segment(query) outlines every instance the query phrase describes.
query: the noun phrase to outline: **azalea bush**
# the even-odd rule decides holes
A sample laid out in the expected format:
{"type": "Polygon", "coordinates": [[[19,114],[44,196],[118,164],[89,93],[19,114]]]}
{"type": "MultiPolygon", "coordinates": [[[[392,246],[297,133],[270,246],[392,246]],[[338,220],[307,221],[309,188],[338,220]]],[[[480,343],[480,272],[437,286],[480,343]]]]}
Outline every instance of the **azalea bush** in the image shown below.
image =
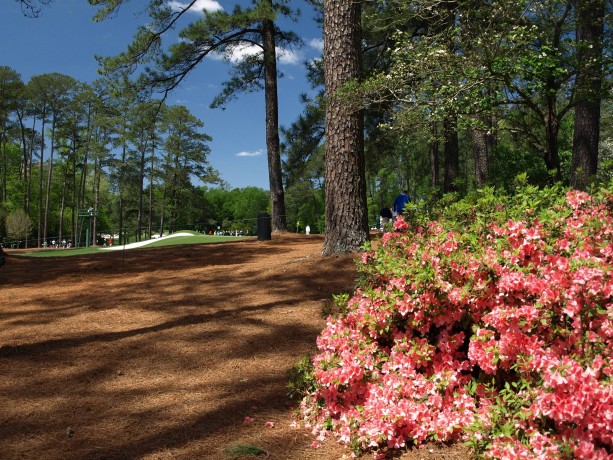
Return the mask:
{"type": "Polygon", "coordinates": [[[320,442],[331,434],[358,454],[369,450],[379,454],[388,449],[401,449],[430,441],[471,443],[477,454],[486,458],[550,458],[613,459],[613,346],[612,268],[613,254],[613,193],[607,187],[591,194],[554,187],[543,190],[524,188],[512,197],[497,196],[493,190],[482,191],[467,200],[448,207],[435,221],[397,219],[393,232],[385,233],[379,242],[366,248],[358,265],[361,276],[360,287],[338,307],[339,315],[328,317],[327,324],[317,341],[318,352],[313,358],[308,393],[301,403],[301,417],[320,442]]]}

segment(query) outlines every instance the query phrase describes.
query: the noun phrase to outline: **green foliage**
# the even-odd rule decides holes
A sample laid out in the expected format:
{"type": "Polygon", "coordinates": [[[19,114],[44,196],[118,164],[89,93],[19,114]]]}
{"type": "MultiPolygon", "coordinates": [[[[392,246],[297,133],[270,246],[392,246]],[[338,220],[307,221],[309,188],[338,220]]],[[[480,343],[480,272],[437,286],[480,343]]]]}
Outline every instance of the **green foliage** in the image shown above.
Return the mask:
{"type": "MultiPolygon", "coordinates": [[[[410,205],[407,218],[416,224],[474,190],[474,154],[469,136],[475,127],[486,130],[492,141],[488,186],[513,194],[517,175],[525,174],[527,184],[542,186],[553,182],[544,160],[548,140],[543,129],[545,120],[553,120],[559,129],[555,138],[564,184],[568,179],[571,164],[576,64],[575,16],[570,3],[559,0],[536,2],[501,0],[490,2],[391,1],[366,2],[363,6],[363,58],[365,79],[346,88],[347,104],[365,109],[365,153],[369,224],[374,225],[383,204],[389,206],[397,192],[408,185],[410,196],[424,200],[410,205]],[[459,194],[439,197],[444,166],[442,133],[448,113],[457,114],[460,143],[460,174],[455,183],[459,194]],[[432,147],[438,147],[439,163],[431,163],[432,147]],[[431,183],[434,171],[439,172],[439,183],[431,183]]],[[[97,231],[116,231],[119,225],[135,236],[139,222],[146,228],[150,217],[155,234],[160,227],[239,230],[238,221],[253,222],[255,209],[265,210],[259,196],[245,190],[219,200],[210,189],[204,194],[190,183],[195,177],[206,183],[219,183],[219,177],[206,162],[208,136],[202,132],[202,124],[179,108],[165,108],[152,99],[138,105],[134,86],[147,83],[158,89],[169,90],[197,63],[211,53],[222,54],[231,65],[231,73],[214,105],[221,106],[241,92],[260,89],[264,54],[255,52],[242,62],[232,60],[233,53],[247,42],[261,47],[262,22],[286,17],[294,21],[298,15],[287,1],[256,1],[224,11],[209,12],[194,18],[170,9],[165,1],[144,2],[152,20],[138,31],[128,50],[115,58],[101,59],[107,78],[86,86],[58,73],[34,76],[26,86],[15,70],[0,66],[0,135],[1,182],[0,232],[3,236],[6,216],[17,209],[26,209],[34,226],[42,226],[47,190],[38,187],[40,177],[46,182],[49,167],[50,125],[48,120],[42,134],[40,119],[51,120],[54,108],[60,108],[55,155],[49,194],[51,208],[47,217],[48,233],[82,234],[78,219],[73,219],[79,207],[95,205],[99,210],[97,231]],[[183,39],[167,47],[162,32],[181,16],[188,20],[180,33],[183,39]],[[129,82],[126,76],[143,65],[150,67],[142,80],[129,82]],[[177,145],[185,133],[189,139],[186,150],[177,145]],[[166,127],[152,123],[164,115],[166,127]],[[187,160],[185,168],[174,167],[179,160],[187,160]],[[148,142],[155,144],[152,151],[146,151],[148,142]]],[[[313,97],[302,96],[305,114],[283,130],[287,221],[292,231],[299,220],[314,232],[324,232],[324,130],[325,92],[313,97]]],[[[604,80],[598,181],[607,181],[613,174],[611,139],[611,31],[607,27],[603,41],[604,80]]],[[[97,21],[117,13],[128,0],[90,0],[99,10],[97,21]]],[[[312,87],[321,89],[323,62],[308,63],[312,87]]],[[[301,43],[293,33],[275,29],[278,48],[301,43]]]]}
{"type": "MultiPolygon", "coordinates": [[[[449,227],[460,232],[464,232],[469,228],[473,228],[478,232],[485,230],[487,226],[493,222],[503,226],[509,219],[527,219],[531,221],[535,219],[549,220],[555,216],[555,211],[564,201],[564,188],[559,184],[550,187],[542,188],[528,184],[527,175],[523,174],[516,177],[514,194],[509,195],[498,189],[487,187],[473,191],[459,201],[455,195],[446,195],[439,202],[433,203],[428,214],[428,219],[435,220],[443,218],[449,227]]],[[[412,223],[423,224],[424,220],[412,223]]]]}
{"type": "Polygon", "coordinates": [[[314,368],[311,362],[311,357],[308,355],[303,355],[300,359],[288,372],[288,378],[287,389],[289,398],[295,401],[299,401],[306,394],[314,389],[314,384],[315,380],[312,375],[314,368]]]}
{"type": "Polygon", "coordinates": [[[291,231],[296,231],[297,222],[301,221],[301,232],[304,232],[306,225],[310,225],[311,233],[319,233],[323,232],[323,222],[325,207],[324,189],[320,188],[314,188],[311,182],[307,181],[301,181],[287,188],[286,193],[286,207],[288,227],[291,231]]]}
{"type": "Polygon", "coordinates": [[[256,187],[239,188],[228,190],[222,187],[216,188],[209,188],[201,187],[203,201],[202,208],[204,212],[201,220],[204,224],[204,231],[216,231],[219,225],[221,230],[242,231],[252,234],[256,233],[258,214],[262,212],[270,212],[270,204],[269,193],[256,187]]]}
{"type": "Polygon", "coordinates": [[[446,196],[446,207],[432,209],[432,222],[396,220],[393,231],[385,233],[376,244],[368,245],[357,266],[362,276],[343,313],[329,318],[317,340],[318,352],[313,358],[315,389],[302,400],[301,414],[320,442],[328,432],[359,454],[372,449],[376,454],[430,441],[455,442],[468,439],[476,454],[484,458],[606,458],[610,451],[611,370],[610,297],[612,283],[610,231],[613,224],[611,186],[594,189],[592,195],[556,185],[542,189],[528,184],[526,175],[517,177],[514,195],[504,194],[491,187],[473,192],[461,200],[446,196]]]}
{"type": "Polygon", "coordinates": [[[256,456],[265,455],[268,453],[263,449],[252,445],[240,443],[236,443],[236,444],[229,446],[224,449],[224,454],[231,458],[238,458],[248,456],[256,456]]]}
{"type": "Polygon", "coordinates": [[[326,300],[322,307],[322,316],[325,318],[330,317],[328,316],[334,317],[345,314],[347,310],[348,306],[349,297],[350,297],[348,293],[343,293],[341,294],[336,294],[332,296],[332,301],[326,300]]]}
{"type": "Polygon", "coordinates": [[[6,218],[6,233],[9,238],[17,240],[20,239],[27,239],[32,228],[32,222],[28,215],[23,210],[19,209],[9,214],[6,218]]]}

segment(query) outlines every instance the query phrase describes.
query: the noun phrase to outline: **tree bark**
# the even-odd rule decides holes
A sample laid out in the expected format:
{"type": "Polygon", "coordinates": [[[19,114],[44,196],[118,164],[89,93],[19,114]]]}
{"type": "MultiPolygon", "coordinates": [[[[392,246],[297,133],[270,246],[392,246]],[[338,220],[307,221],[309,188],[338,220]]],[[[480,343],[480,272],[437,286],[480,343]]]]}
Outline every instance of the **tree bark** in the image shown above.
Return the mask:
{"type": "Polygon", "coordinates": [[[325,213],[326,227],[323,254],[328,255],[354,251],[366,242],[369,237],[365,179],[363,117],[362,111],[353,108],[339,96],[338,91],[345,83],[359,77],[361,73],[360,23],[361,17],[361,2],[354,0],[337,0],[324,2],[324,73],[326,92],[326,148],[325,171],[326,209],[325,213]]]}
{"type": "Polygon", "coordinates": [[[444,135],[444,176],[443,191],[446,193],[457,191],[456,179],[459,177],[459,142],[457,128],[457,118],[455,114],[448,116],[443,129],[444,135]]]}
{"type": "Polygon", "coordinates": [[[429,149],[430,156],[431,174],[431,186],[437,190],[440,184],[439,165],[439,142],[437,136],[437,129],[435,124],[431,123],[430,129],[431,133],[431,139],[428,145],[429,149]]]}
{"type": "Polygon", "coordinates": [[[44,159],[45,135],[45,119],[46,113],[43,111],[41,115],[42,122],[41,133],[41,139],[39,169],[39,195],[38,199],[39,203],[38,216],[38,222],[37,247],[40,248],[42,244],[42,234],[43,212],[43,181],[44,159]]]}
{"type": "Polygon", "coordinates": [[[576,99],[573,141],[573,150],[570,182],[572,187],[584,190],[596,177],[598,162],[598,148],[600,132],[600,121],[602,74],[602,42],[604,23],[604,0],[576,0],[576,52],[578,68],[575,85],[576,91],[576,99]]]}
{"type": "Polygon", "coordinates": [[[0,129],[0,145],[2,152],[2,171],[1,200],[4,204],[7,200],[7,164],[8,166],[6,149],[7,141],[7,136],[5,126],[0,129]]]}
{"type": "MultiPolygon", "coordinates": [[[[545,148],[545,155],[544,159],[547,170],[552,172],[552,176],[555,181],[561,180],[561,165],[559,155],[558,137],[559,133],[560,121],[557,114],[557,110],[556,95],[546,95],[547,105],[544,122],[546,143],[545,148]]],[[[552,88],[554,84],[548,84],[547,87],[552,88]]]]}
{"type": "MultiPolygon", "coordinates": [[[[286,215],[282,174],[279,134],[278,107],[277,74],[274,28],[274,22],[270,19],[263,19],[262,24],[263,52],[264,60],[266,138],[269,174],[270,195],[272,212],[271,220],[272,231],[277,232],[287,230],[286,215]]],[[[272,12],[272,0],[266,0],[272,12]]]]}
{"type": "MultiPolygon", "coordinates": [[[[48,161],[49,165],[47,175],[46,195],[45,200],[44,222],[43,233],[43,238],[45,242],[47,240],[48,232],[48,222],[50,205],[51,185],[53,174],[54,161],[55,141],[55,136],[57,121],[57,114],[54,113],[52,123],[51,135],[50,152],[48,161]]],[[[61,235],[57,237],[59,238],[61,235]]]]}
{"type": "Polygon", "coordinates": [[[126,158],[126,153],[127,147],[125,141],[123,141],[122,149],[120,167],[118,177],[118,210],[119,244],[126,244],[125,238],[124,227],[124,222],[123,218],[124,212],[124,173],[126,158]]]}
{"type": "Polygon", "coordinates": [[[155,171],[155,150],[156,148],[155,143],[152,143],[150,160],[149,177],[149,192],[148,215],[147,238],[151,240],[153,233],[153,196],[154,183],[155,171]]]}
{"type": "Polygon", "coordinates": [[[64,165],[62,189],[60,203],[60,209],[58,227],[58,240],[62,241],[63,237],[64,228],[63,224],[66,206],[66,196],[68,185],[68,159],[64,165]]]}
{"type": "Polygon", "coordinates": [[[492,129],[491,117],[479,116],[480,126],[476,126],[471,129],[471,138],[474,156],[475,170],[475,181],[478,188],[482,187],[490,180],[490,161],[493,144],[492,140],[493,136],[487,131],[492,129]]]}

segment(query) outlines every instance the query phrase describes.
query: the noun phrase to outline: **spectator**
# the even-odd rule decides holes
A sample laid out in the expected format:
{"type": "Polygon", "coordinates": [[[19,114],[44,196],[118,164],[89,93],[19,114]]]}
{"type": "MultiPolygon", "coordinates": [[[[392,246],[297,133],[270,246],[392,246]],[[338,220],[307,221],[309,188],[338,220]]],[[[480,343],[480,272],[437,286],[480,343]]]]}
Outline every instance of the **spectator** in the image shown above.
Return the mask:
{"type": "Polygon", "coordinates": [[[385,225],[386,224],[390,222],[392,218],[393,217],[392,212],[389,207],[383,207],[380,212],[380,224],[381,230],[383,230],[385,225]]]}
{"type": "Polygon", "coordinates": [[[396,197],[393,204],[393,208],[392,210],[394,214],[392,215],[396,216],[401,215],[403,214],[405,205],[410,201],[410,197],[408,196],[408,192],[405,190],[396,197]]]}
{"type": "Polygon", "coordinates": [[[5,254],[2,245],[0,245],[0,267],[4,266],[6,261],[5,258],[5,254]]]}

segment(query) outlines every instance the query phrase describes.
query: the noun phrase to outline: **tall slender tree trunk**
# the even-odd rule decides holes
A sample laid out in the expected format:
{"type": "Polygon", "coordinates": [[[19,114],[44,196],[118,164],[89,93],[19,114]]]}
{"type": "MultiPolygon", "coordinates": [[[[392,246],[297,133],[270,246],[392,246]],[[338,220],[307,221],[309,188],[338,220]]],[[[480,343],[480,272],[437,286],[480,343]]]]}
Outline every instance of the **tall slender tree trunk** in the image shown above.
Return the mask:
{"type": "Polygon", "coordinates": [[[143,218],[144,196],[144,183],[145,177],[146,157],[147,148],[145,144],[145,147],[141,149],[141,156],[139,162],[139,184],[138,201],[137,220],[136,241],[141,241],[142,236],[143,218]]]}
{"type": "MultiPolygon", "coordinates": [[[[287,230],[286,215],[282,175],[279,133],[278,109],[277,73],[274,28],[274,23],[272,19],[264,19],[262,23],[263,53],[264,59],[266,139],[268,158],[270,193],[272,213],[271,220],[272,230],[276,232],[287,230]]],[[[266,0],[272,14],[273,6],[273,0],[266,0]]]]}
{"type": "Polygon", "coordinates": [[[148,238],[151,238],[153,229],[152,230],[153,220],[153,187],[154,183],[155,147],[155,142],[152,142],[150,167],[149,172],[149,193],[148,216],[148,230],[147,232],[148,238]]]}
{"type": "Polygon", "coordinates": [[[483,187],[489,180],[490,176],[490,161],[491,151],[488,133],[484,127],[476,126],[471,129],[471,139],[474,155],[475,177],[476,186],[479,188],[483,187]]]}
{"type": "Polygon", "coordinates": [[[41,142],[39,176],[39,195],[38,224],[38,234],[37,247],[41,247],[42,242],[43,207],[43,180],[44,158],[44,154],[45,136],[44,134],[45,122],[44,118],[45,116],[44,112],[42,116],[41,138],[41,142]]]}
{"type": "Polygon", "coordinates": [[[446,193],[457,191],[456,181],[460,175],[459,150],[459,142],[457,128],[457,118],[455,114],[448,115],[448,117],[443,130],[444,134],[444,176],[443,191],[446,193]]]}
{"type": "Polygon", "coordinates": [[[160,221],[159,228],[159,234],[161,238],[163,235],[163,231],[165,223],[166,202],[167,188],[165,184],[163,187],[163,191],[161,199],[160,221]]]}
{"type": "MultiPolygon", "coordinates": [[[[446,193],[457,191],[457,180],[460,176],[459,148],[458,129],[458,119],[457,114],[450,110],[446,115],[443,128],[444,146],[444,165],[443,192],[446,193]]],[[[444,28],[450,31],[455,30],[457,23],[457,0],[444,0],[442,3],[444,14],[443,22],[444,28]]],[[[451,55],[457,53],[456,33],[452,32],[446,39],[446,48],[451,55]]]]}
{"type": "Polygon", "coordinates": [[[126,153],[127,147],[124,141],[122,148],[119,176],[118,179],[118,214],[119,236],[118,244],[125,244],[124,223],[123,217],[124,211],[124,198],[123,194],[124,184],[124,168],[125,170],[126,153]]]}
{"type": "MultiPolygon", "coordinates": [[[[100,203],[100,188],[102,172],[102,156],[97,154],[94,158],[94,177],[93,184],[94,206],[95,209],[99,209],[100,203]]],[[[97,216],[95,216],[93,222],[93,235],[97,234],[98,230],[97,221],[97,216]]],[[[111,233],[111,238],[115,237],[114,236],[112,229],[110,229],[111,233]]]]}
{"type": "Polygon", "coordinates": [[[362,111],[353,108],[337,94],[344,84],[361,76],[361,48],[360,43],[361,1],[351,0],[324,1],[324,73],[326,92],[326,147],[325,174],[326,208],[325,215],[326,225],[323,255],[354,251],[369,239],[364,156],[364,123],[362,111]]]}
{"type": "Polygon", "coordinates": [[[0,144],[2,147],[2,201],[4,204],[7,200],[7,164],[8,166],[6,148],[7,141],[7,137],[6,132],[4,126],[2,129],[0,139],[0,144]]]}
{"type": "Polygon", "coordinates": [[[21,141],[23,145],[23,170],[24,168],[23,177],[23,208],[26,214],[29,213],[31,193],[31,180],[33,156],[33,149],[36,118],[33,119],[33,125],[31,129],[29,138],[26,134],[26,128],[24,122],[25,113],[21,110],[17,110],[17,114],[20,126],[21,136],[21,141]]]}
{"type": "Polygon", "coordinates": [[[547,99],[547,104],[544,122],[545,132],[545,146],[544,159],[547,170],[553,173],[552,177],[556,181],[561,180],[561,165],[559,155],[559,149],[558,140],[560,124],[556,111],[557,109],[557,104],[555,99],[556,95],[549,95],[545,98],[547,99]]]}
{"type": "Polygon", "coordinates": [[[77,161],[79,137],[78,134],[77,126],[74,126],[72,130],[71,143],[69,150],[70,154],[66,162],[66,164],[70,163],[71,167],[70,176],[70,199],[69,208],[71,209],[70,222],[70,240],[76,245],[76,217],[78,213],[79,206],[80,184],[77,188],[77,173],[78,165],[77,161]]]}
{"type": "Polygon", "coordinates": [[[431,186],[437,190],[440,185],[439,162],[440,151],[439,150],[439,143],[437,129],[436,125],[432,122],[430,128],[431,139],[428,145],[430,157],[431,177],[431,186]]]}
{"type": "Polygon", "coordinates": [[[68,186],[68,168],[66,163],[65,168],[63,179],[63,183],[61,196],[60,213],[59,226],[58,235],[58,239],[61,241],[63,237],[63,230],[64,232],[63,223],[66,205],[66,193],[68,186]]]}
{"type": "Polygon", "coordinates": [[[602,84],[602,42],[604,27],[605,4],[604,0],[576,0],[576,51],[578,70],[575,84],[576,92],[576,101],[573,140],[573,150],[570,182],[573,187],[584,190],[595,179],[598,165],[598,148],[600,133],[601,88],[602,84]]]}
{"type": "Polygon", "coordinates": [[[45,206],[44,219],[44,228],[43,237],[46,242],[46,238],[47,239],[48,221],[50,203],[51,187],[53,168],[54,153],[55,145],[55,133],[56,123],[55,116],[52,124],[49,163],[47,182],[46,191],[45,206]]]}
{"type": "Polygon", "coordinates": [[[28,158],[27,139],[26,132],[22,117],[20,111],[16,112],[19,123],[20,129],[20,140],[22,151],[22,164],[20,167],[20,178],[22,182],[22,190],[24,194],[23,198],[24,200],[23,204],[25,209],[26,198],[25,193],[27,189],[26,187],[28,166],[28,158]]]}
{"type": "Polygon", "coordinates": [[[76,222],[75,215],[78,214],[78,201],[77,182],[76,178],[77,162],[77,157],[75,141],[73,139],[72,171],[71,178],[72,183],[71,186],[71,200],[70,204],[71,212],[70,238],[74,244],[76,241],[75,234],[76,236],[76,222]]]}
{"type": "Polygon", "coordinates": [[[92,123],[91,104],[88,105],[86,129],[86,142],[84,146],[84,149],[82,165],[80,169],[81,173],[79,181],[79,188],[76,201],[77,205],[76,204],[77,209],[84,207],[86,184],[88,169],[89,153],[92,143],[93,134],[92,123]]]}

